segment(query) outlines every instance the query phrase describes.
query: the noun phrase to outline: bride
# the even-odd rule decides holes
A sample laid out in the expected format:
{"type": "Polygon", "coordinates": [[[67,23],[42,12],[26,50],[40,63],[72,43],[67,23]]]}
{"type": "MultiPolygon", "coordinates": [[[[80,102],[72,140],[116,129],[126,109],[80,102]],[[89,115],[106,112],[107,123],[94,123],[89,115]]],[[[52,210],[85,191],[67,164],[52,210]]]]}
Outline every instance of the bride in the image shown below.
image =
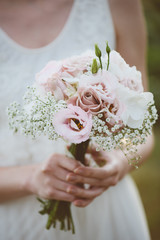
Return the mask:
{"type": "MultiPolygon", "coordinates": [[[[6,108],[11,102],[16,100],[21,101],[27,85],[33,84],[35,74],[41,70],[47,62],[53,59],[57,60],[83,52],[92,47],[97,43],[103,51],[107,39],[112,50],[116,49],[130,65],[135,65],[142,72],[144,89],[147,90],[147,80],[145,63],[146,45],[146,31],[140,1],[124,0],[58,0],[22,0],[0,0],[0,17],[1,21],[0,38],[0,110],[0,217],[0,239],[7,240],[13,239],[20,240],[68,239],[85,240],[91,239],[96,240],[146,240],[150,239],[144,213],[139,196],[133,182],[128,174],[133,168],[129,166],[126,159],[120,152],[116,151],[109,153],[102,151],[98,153],[94,149],[90,149],[90,155],[97,161],[104,160],[108,163],[102,168],[83,167],[75,160],[65,156],[65,145],[64,141],[52,142],[44,138],[33,141],[17,134],[13,136],[8,128],[7,117],[5,113],[6,108]],[[72,202],[72,209],[76,230],[75,236],[70,232],[63,232],[57,229],[45,230],[46,216],[41,217],[38,213],[40,207],[35,195],[42,198],[62,200],[72,202]],[[94,187],[90,189],[78,188],[77,183],[87,183],[94,187]]],[[[139,152],[142,157],[142,163],[152,151],[153,143],[153,137],[149,137],[147,143],[139,147],[139,152]]]]}

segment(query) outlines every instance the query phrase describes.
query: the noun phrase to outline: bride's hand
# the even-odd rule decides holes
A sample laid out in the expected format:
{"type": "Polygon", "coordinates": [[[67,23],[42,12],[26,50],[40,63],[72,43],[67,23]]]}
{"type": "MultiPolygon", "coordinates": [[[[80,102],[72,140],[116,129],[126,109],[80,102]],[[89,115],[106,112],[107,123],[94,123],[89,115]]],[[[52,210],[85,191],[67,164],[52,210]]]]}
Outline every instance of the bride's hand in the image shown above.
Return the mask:
{"type": "Polygon", "coordinates": [[[89,191],[82,188],[74,183],[69,183],[66,179],[68,174],[72,172],[76,169],[82,165],[78,161],[60,154],[53,154],[50,158],[43,163],[37,164],[32,166],[26,185],[29,192],[37,195],[40,197],[47,199],[53,199],[66,201],[73,202],[77,196],[80,198],[93,198],[99,194],[101,193],[99,188],[95,191],[89,191]]]}
{"type": "MultiPolygon", "coordinates": [[[[74,170],[74,173],[69,173],[67,177],[68,181],[72,183],[82,183],[89,184],[90,186],[90,190],[94,191],[98,189],[103,189],[102,193],[103,192],[110,187],[116,185],[120,179],[122,179],[126,173],[128,173],[131,167],[128,165],[128,161],[127,160],[120,151],[116,151],[110,152],[101,151],[97,152],[93,147],[91,150],[90,148],[90,155],[91,153],[93,159],[98,163],[102,163],[102,162],[106,161],[106,164],[102,167],[94,168],[96,167],[87,167],[81,166],[74,170]]],[[[82,200],[78,199],[73,202],[76,206],[87,206],[94,198],[90,199],[88,199],[82,200]]]]}

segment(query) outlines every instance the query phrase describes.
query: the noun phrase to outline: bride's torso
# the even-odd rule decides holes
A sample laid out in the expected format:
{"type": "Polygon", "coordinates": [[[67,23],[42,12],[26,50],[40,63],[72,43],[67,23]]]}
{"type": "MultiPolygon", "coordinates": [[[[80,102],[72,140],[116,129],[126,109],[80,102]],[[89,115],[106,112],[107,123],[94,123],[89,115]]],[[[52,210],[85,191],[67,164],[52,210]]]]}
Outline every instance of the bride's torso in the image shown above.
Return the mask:
{"type": "MultiPolygon", "coordinates": [[[[28,49],[17,43],[19,41],[12,40],[12,35],[7,35],[3,26],[0,32],[0,166],[4,166],[18,164],[29,164],[33,162],[42,161],[55,151],[64,152],[64,143],[61,141],[55,143],[43,138],[33,141],[18,134],[14,135],[8,128],[6,109],[12,101],[22,102],[22,98],[27,86],[32,84],[36,73],[49,61],[53,59],[58,60],[85,51],[90,48],[93,49],[95,43],[98,43],[101,49],[105,52],[105,41],[108,40],[110,47],[115,49],[115,34],[108,2],[107,0],[74,0],[74,4],[71,8],[69,17],[61,30],[59,29],[58,36],[53,37],[53,41],[44,47],[36,49],[28,49]]],[[[77,240],[88,239],[99,239],[103,240],[107,238],[111,240],[120,239],[131,239],[129,240],[149,239],[144,217],[137,195],[136,191],[130,179],[125,178],[113,188],[109,188],[103,195],[96,199],[86,208],[81,209],[73,206],[72,211],[76,229],[76,237],[69,232],[60,232],[57,230],[44,231],[46,220],[45,216],[41,217],[38,213],[39,209],[39,205],[34,196],[23,198],[0,206],[0,214],[1,218],[0,225],[0,239],[11,240],[15,235],[17,240],[28,239],[33,240],[37,239],[41,240],[48,239],[66,239],[71,240],[76,238],[77,240]]]]}
{"type": "Polygon", "coordinates": [[[30,49],[22,46],[12,39],[12,37],[5,33],[5,30],[0,29],[0,99],[0,165],[2,166],[16,164],[28,164],[37,161],[43,161],[50,154],[54,152],[54,151],[63,152],[64,150],[62,141],[55,143],[49,141],[43,138],[33,141],[17,134],[15,136],[8,128],[8,124],[6,110],[10,103],[14,101],[22,102],[22,98],[27,86],[32,84],[36,73],[40,71],[43,66],[49,61],[53,59],[58,60],[75,54],[79,54],[89,49],[89,48],[93,49],[95,43],[98,43],[101,49],[105,52],[105,43],[106,39],[113,50],[115,47],[115,34],[108,2],[105,0],[75,0],[71,7],[69,17],[61,30],[54,40],[47,45],[43,47],[35,49],[30,49]]]}

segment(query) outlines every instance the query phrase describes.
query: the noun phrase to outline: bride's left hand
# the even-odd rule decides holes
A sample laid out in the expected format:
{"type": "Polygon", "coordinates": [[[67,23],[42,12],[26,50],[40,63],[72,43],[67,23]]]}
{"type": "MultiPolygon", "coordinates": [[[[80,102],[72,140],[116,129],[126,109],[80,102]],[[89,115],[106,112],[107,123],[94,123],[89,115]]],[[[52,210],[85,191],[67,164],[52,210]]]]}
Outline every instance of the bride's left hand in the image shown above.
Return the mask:
{"type": "MultiPolygon", "coordinates": [[[[127,160],[120,151],[116,151],[110,152],[101,151],[97,152],[93,147],[89,152],[94,160],[98,163],[100,163],[106,161],[106,164],[102,167],[94,168],[96,167],[91,167],[81,166],[75,169],[74,173],[70,173],[67,175],[67,179],[69,182],[78,183],[89,184],[90,186],[91,187],[87,190],[96,191],[98,187],[99,189],[103,189],[102,193],[109,188],[109,187],[114,186],[128,173],[131,167],[128,165],[128,161],[127,160]]],[[[86,206],[94,200],[94,198],[92,198],[86,199],[83,195],[83,190],[81,193],[81,198],[80,200],[78,199],[80,196],[77,195],[77,199],[75,200],[74,200],[73,204],[79,207],[84,207],[86,206]],[[81,199],[84,198],[84,200],[81,199]]]]}

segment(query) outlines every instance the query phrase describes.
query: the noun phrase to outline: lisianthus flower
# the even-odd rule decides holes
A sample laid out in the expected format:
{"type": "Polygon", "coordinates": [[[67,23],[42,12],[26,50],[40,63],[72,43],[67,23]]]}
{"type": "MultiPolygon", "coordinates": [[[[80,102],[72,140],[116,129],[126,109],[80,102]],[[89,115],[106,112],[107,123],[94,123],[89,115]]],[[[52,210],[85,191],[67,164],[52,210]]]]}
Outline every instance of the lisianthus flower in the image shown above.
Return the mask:
{"type": "Polygon", "coordinates": [[[63,109],[56,113],[53,120],[53,125],[55,129],[56,132],[66,140],[67,140],[72,143],[80,143],[85,141],[90,138],[89,137],[89,136],[92,126],[92,114],[84,111],[80,107],[69,104],[67,108],[65,109],[63,109]]]}

